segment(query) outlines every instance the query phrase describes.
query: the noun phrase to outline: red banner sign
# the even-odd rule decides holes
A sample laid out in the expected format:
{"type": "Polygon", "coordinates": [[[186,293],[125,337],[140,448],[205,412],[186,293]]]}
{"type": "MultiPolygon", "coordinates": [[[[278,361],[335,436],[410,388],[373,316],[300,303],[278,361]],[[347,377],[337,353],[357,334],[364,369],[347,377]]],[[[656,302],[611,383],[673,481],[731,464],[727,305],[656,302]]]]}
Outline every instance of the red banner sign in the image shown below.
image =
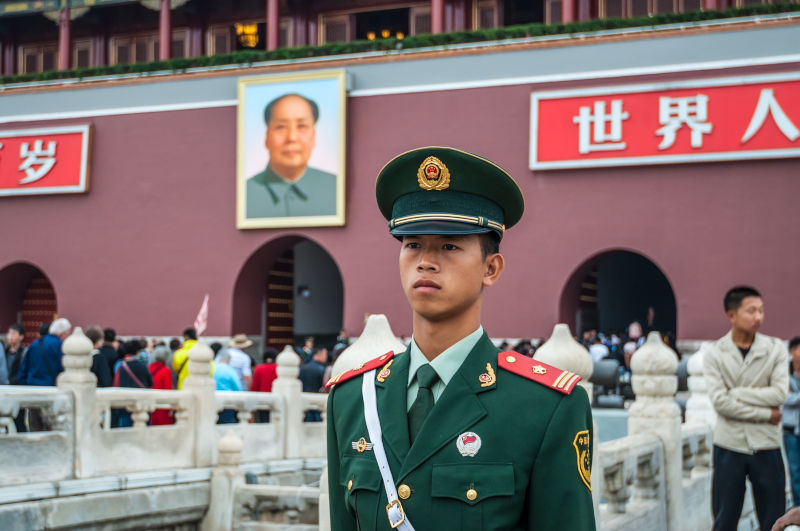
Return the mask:
{"type": "Polygon", "coordinates": [[[48,128],[0,131],[0,196],[23,195],[77,193],[86,192],[88,188],[88,162],[90,146],[90,125],[48,128]]]}
{"type": "Polygon", "coordinates": [[[532,170],[730,160],[797,157],[800,152],[800,73],[792,73],[707,80],[533,93],[531,103],[531,130],[530,167],[532,170]]]}

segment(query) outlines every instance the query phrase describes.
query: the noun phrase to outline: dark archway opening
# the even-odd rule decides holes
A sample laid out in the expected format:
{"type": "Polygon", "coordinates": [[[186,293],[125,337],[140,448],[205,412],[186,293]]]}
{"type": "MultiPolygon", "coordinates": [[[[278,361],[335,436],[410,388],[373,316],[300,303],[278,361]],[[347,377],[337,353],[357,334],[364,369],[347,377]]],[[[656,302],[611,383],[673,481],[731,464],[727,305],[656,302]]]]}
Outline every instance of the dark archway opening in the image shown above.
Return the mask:
{"type": "Polygon", "coordinates": [[[17,323],[21,323],[26,330],[24,343],[28,344],[38,337],[38,329],[42,323],[54,320],[57,315],[57,301],[55,291],[50,281],[42,271],[32,264],[19,262],[7,266],[0,270],[0,300],[4,302],[0,307],[0,331],[5,332],[10,325],[17,323]]]}
{"type": "Polygon", "coordinates": [[[232,334],[243,333],[261,338],[261,347],[271,347],[281,351],[287,344],[302,345],[303,337],[314,336],[316,345],[332,347],[342,326],[343,316],[343,284],[339,268],[328,252],[314,241],[299,236],[286,236],[266,243],[250,256],[242,268],[235,284],[232,317],[232,334]]]}
{"type": "Polygon", "coordinates": [[[647,258],[635,252],[615,250],[601,253],[587,260],[573,272],[562,292],[560,304],[560,321],[569,324],[572,330],[580,337],[584,331],[595,329],[600,332],[624,334],[628,325],[635,320],[641,323],[645,332],[657,330],[664,334],[677,334],[676,303],[674,293],[668,280],[659,267],[647,258]]]}

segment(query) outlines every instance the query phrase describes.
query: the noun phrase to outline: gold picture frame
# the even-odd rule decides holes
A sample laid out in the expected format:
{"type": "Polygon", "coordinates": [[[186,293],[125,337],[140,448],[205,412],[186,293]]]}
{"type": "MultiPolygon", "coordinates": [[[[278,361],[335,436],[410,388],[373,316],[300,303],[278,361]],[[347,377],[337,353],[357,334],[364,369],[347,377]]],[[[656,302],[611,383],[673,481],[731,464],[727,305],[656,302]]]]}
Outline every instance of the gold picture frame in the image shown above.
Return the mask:
{"type": "Polygon", "coordinates": [[[334,70],[299,74],[259,76],[240,79],[238,83],[236,197],[236,225],[238,229],[249,229],[341,226],[345,225],[346,70],[334,70]],[[268,115],[270,120],[271,130],[266,121],[268,115]],[[313,121],[309,131],[309,116],[313,121]]]}

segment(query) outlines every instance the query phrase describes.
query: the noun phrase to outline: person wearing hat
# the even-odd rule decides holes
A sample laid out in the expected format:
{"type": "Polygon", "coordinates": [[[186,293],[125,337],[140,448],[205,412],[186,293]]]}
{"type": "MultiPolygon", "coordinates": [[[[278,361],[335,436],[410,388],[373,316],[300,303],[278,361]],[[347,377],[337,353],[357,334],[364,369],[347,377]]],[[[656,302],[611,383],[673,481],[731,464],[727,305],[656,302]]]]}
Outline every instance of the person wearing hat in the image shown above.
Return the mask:
{"type": "Polygon", "coordinates": [[[229,341],[227,351],[230,355],[230,359],[229,363],[230,367],[236,371],[239,381],[241,390],[249,390],[252,384],[251,357],[242,350],[252,346],[253,342],[247,338],[246,334],[237,334],[229,341]]]}
{"type": "Polygon", "coordinates": [[[595,529],[590,477],[592,429],[591,409],[586,392],[576,384],[581,377],[512,352],[498,352],[479,322],[484,291],[499,281],[506,262],[498,247],[505,230],[520,221],[524,208],[522,193],[510,174],[490,160],[455,148],[429,147],[408,151],[392,159],[379,173],[376,190],[379,208],[388,222],[390,234],[400,241],[399,262],[401,283],[413,314],[413,339],[404,353],[376,353],[376,359],[331,378],[328,406],[328,472],[332,530],[365,530],[528,529],[547,530],[574,529],[583,531],[595,529]]]}

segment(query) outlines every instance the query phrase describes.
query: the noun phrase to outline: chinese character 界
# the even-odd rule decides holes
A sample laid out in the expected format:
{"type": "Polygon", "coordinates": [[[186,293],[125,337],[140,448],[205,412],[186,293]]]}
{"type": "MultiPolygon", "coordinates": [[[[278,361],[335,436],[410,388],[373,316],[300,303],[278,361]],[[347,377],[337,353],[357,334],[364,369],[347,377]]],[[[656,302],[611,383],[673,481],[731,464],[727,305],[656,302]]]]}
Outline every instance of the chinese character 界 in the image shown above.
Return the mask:
{"type": "Polygon", "coordinates": [[[626,143],[622,141],[622,121],[628,119],[629,114],[622,111],[622,100],[611,100],[611,114],[605,114],[606,101],[594,101],[594,109],[587,106],[580,107],[578,116],[573,117],[573,122],[579,125],[579,153],[586,154],[595,151],[622,150],[626,149],[626,143]],[[605,132],[608,124],[609,131],[605,132]]]}
{"type": "Polygon", "coordinates": [[[707,118],[707,110],[708,96],[699,93],[697,96],[680,98],[660,97],[659,102],[659,121],[662,127],[655,132],[663,138],[657,149],[662,150],[672,147],[676,138],[676,133],[684,124],[688,125],[691,131],[691,147],[696,148],[702,147],[702,135],[712,132],[712,124],[706,122],[707,118]]]}
{"type": "Polygon", "coordinates": [[[774,95],[773,89],[762,89],[759,98],[755,111],[747,128],[741,140],[741,144],[747,142],[758,132],[765,121],[768,114],[772,114],[774,120],[780,131],[791,141],[793,141],[800,137],[800,132],[784,112],[778,103],[774,95]]]}
{"type": "Polygon", "coordinates": [[[24,170],[27,176],[19,181],[19,184],[28,184],[41,179],[52,169],[56,162],[56,141],[49,141],[47,150],[43,149],[43,140],[35,140],[33,151],[27,142],[22,142],[20,150],[20,157],[25,159],[18,168],[19,172],[24,170]]]}

